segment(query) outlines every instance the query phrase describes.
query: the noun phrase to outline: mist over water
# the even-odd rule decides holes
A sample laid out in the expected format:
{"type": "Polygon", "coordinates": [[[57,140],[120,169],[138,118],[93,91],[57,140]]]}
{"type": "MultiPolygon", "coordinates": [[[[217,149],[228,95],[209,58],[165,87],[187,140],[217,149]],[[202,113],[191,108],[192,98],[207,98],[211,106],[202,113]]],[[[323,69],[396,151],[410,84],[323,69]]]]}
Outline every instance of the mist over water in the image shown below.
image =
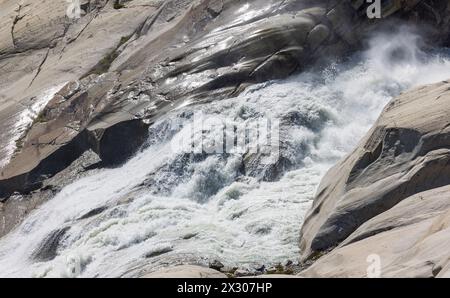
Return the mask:
{"type": "MultiPolygon", "coordinates": [[[[357,54],[347,61],[330,65],[324,69],[310,71],[285,80],[271,82],[252,87],[236,98],[175,110],[151,127],[148,146],[120,168],[100,170],[66,187],[53,199],[37,209],[15,230],[0,240],[0,276],[101,276],[106,277],[135,275],[142,266],[153,269],[163,266],[185,262],[207,263],[216,259],[227,265],[250,269],[297,259],[300,227],[321,178],[330,167],[352,150],[374,122],[388,101],[403,91],[413,87],[450,78],[450,59],[447,53],[422,53],[418,46],[419,38],[413,34],[402,32],[396,35],[380,35],[371,40],[369,50],[357,54]],[[247,126],[249,121],[268,118],[280,120],[281,166],[273,168],[253,164],[243,173],[241,165],[247,161],[244,153],[191,156],[173,146],[171,140],[188,133],[194,112],[199,110],[206,116],[214,116],[238,128],[247,126]]],[[[217,130],[203,132],[207,142],[216,138],[217,130]]]]}

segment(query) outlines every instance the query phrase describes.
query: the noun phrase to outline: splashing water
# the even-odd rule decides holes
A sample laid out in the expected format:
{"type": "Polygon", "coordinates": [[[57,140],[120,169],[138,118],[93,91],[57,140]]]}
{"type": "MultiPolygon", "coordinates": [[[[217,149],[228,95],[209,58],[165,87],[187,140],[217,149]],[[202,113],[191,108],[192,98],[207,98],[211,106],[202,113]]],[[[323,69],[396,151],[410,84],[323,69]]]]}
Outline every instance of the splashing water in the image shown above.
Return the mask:
{"type": "MultiPolygon", "coordinates": [[[[422,53],[417,49],[415,35],[402,34],[374,39],[369,50],[344,63],[336,63],[323,70],[301,74],[287,80],[272,82],[252,87],[237,98],[191,107],[186,107],[171,113],[151,127],[149,145],[120,168],[101,170],[66,187],[53,199],[37,209],[15,230],[0,240],[0,276],[105,276],[137,276],[141,270],[153,270],[163,266],[185,262],[207,263],[216,259],[227,265],[251,268],[297,259],[298,253],[299,231],[321,177],[339,159],[352,150],[360,139],[373,123],[387,102],[404,90],[419,85],[450,78],[450,59],[444,55],[422,53]],[[218,154],[189,156],[181,150],[174,150],[170,140],[185,133],[191,122],[193,111],[201,109],[205,115],[218,117],[238,128],[247,125],[248,121],[270,117],[280,121],[281,155],[285,165],[261,169],[248,161],[245,154],[218,154]],[[246,171],[242,171],[242,164],[249,166],[246,171]]],[[[216,132],[205,132],[206,140],[216,138],[216,132]]]]}

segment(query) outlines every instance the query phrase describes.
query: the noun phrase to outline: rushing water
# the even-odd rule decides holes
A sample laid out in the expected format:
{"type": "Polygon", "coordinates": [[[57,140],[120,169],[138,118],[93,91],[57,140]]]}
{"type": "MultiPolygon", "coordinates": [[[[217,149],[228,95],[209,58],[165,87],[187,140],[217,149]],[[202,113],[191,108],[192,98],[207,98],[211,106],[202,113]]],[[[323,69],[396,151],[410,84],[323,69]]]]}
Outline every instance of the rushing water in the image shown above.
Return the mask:
{"type": "MultiPolygon", "coordinates": [[[[135,276],[134,269],[144,265],[152,269],[169,264],[188,262],[206,263],[216,259],[230,266],[253,268],[297,258],[300,227],[322,175],[339,159],[352,150],[374,122],[385,104],[394,96],[411,87],[450,78],[450,60],[444,55],[421,53],[416,46],[416,35],[402,33],[396,36],[381,36],[372,40],[370,49],[353,57],[350,61],[332,64],[324,69],[303,73],[287,80],[272,82],[252,87],[237,98],[191,107],[184,107],[168,115],[152,126],[148,146],[120,168],[100,170],[66,187],[53,199],[37,209],[15,230],[0,240],[0,276],[135,276]],[[189,134],[194,112],[201,110],[204,116],[218,118],[237,129],[247,127],[252,121],[270,118],[280,123],[281,158],[290,166],[274,168],[248,163],[247,156],[237,151],[220,154],[202,154],[193,157],[174,144],[173,140],[189,134]],[[279,177],[270,182],[265,172],[279,177]],[[241,170],[244,160],[248,166],[246,171],[241,170]]],[[[217,137],[217,130],[204,130],[202,136],[206,144],[217,137]]]]}

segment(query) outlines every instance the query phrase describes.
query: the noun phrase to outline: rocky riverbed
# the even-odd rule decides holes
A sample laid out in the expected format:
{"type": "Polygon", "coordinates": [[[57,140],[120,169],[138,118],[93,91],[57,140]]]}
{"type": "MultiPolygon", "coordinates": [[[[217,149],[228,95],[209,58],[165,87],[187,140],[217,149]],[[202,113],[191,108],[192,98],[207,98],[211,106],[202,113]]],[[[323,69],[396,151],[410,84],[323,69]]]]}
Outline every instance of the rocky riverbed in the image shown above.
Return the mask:
{"type": "MultiPolygon", "coordinates": [[[[310,277],[366,276],[371,259],[381,260],[380,276],[448,277],[448,189],[447,99],[450,95],[448,51],[450,15],[448,1],[388,1],[383,4],[380,20],[367,18],[365,1],[254,0],[245,2],[234,0],[181,0],[81,1],[80,16],[70,15],[67,1],[20,1],[0,0],[0,136],[0,276],[142,276],[159,269],[179,264],[211,264],[214,260],[230,268],[251,272],[265,265],[271,273],[298,273],[310,277]],[[187,135],[198,111],[240,130],[269,118],[280,124],[280,143],[277,162],[266,164],[264,154],[248,150],[208,155],[203,151],[192,154],[172,145],[174,141],[187,135]],[[282,270],[276,265],[293,259],[295,270],[282,270]]],[[[217,130],[204,131],[207,142],[215,139],[217,130]]]]}

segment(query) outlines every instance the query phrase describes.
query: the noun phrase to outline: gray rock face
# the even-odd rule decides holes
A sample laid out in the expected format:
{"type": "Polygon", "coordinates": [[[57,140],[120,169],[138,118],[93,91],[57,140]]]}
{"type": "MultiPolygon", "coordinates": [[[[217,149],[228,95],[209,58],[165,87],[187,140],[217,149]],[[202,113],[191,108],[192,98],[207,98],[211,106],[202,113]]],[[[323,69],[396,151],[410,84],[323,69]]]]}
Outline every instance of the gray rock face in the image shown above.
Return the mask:
{"type": "Polygon", "coordinates": [[[447,265],[450,255],[446,247],[450,241],[448,225],[450,202],[448,198],[450,179],[449,157],[449,126],[448,115],[450,94],[448,81],[407,92],[391,102],[385,109],[377,122],[355,151],[331,170],[324,179],[319,189],[318,195],[302,229],[302,256],[304,260],[315,258],[324,252],[331,250],[329,254],[319,259],[304,275],[365,277],[368,266],[367,257],[372,254],[379,255],[383,263],[382,276],[438,277],[440,271],[447,265]]]}

